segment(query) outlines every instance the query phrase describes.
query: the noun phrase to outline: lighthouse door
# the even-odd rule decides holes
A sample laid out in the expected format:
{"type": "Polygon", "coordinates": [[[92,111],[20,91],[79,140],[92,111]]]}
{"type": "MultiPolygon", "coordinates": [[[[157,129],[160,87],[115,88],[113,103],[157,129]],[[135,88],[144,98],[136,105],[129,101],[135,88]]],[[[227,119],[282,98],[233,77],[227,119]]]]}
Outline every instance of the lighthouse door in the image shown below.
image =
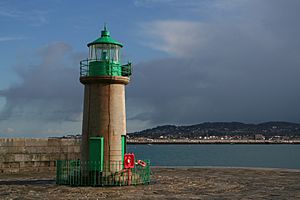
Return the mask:
{"type": "Polygon", "coordinates": [[[103,167],[104,151],[104,142],[103,137],[90,137],[89,142],[89,162],[90,170],[95,171],[103,171],[103,167]]]}
{"type": "Polygon", "coordinates": [[[122,165],[124,162],[124,156],[126,152],[126,135],[122,135],[121,138],[122,152],[122,156],[121,154],[122,158],[122,165]]]}

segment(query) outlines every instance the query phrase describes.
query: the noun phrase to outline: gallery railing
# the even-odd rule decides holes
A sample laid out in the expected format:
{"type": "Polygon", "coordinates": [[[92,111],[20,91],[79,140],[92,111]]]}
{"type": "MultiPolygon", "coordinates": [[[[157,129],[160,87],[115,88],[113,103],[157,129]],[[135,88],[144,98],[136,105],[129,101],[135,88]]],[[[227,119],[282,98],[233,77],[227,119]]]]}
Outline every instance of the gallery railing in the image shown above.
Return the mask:
{"type": "Polygon", "coordinates": [[[123,76],[127,77],[131,76],[132,72],[132,67],[131,63],[128,63],[124,65],[119,64],[112,61],[104,61],[96,59],[87,59],[80,61],[80,77],[97,76],[107,75],[112,76],[123,76]]]}

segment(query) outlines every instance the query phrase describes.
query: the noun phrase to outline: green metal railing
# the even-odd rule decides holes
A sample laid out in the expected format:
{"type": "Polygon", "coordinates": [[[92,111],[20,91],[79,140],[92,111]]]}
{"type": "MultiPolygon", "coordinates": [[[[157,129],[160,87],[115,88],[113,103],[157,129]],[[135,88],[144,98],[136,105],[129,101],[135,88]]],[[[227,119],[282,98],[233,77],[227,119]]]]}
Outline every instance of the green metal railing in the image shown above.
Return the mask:
{"type": "Polygon", "coordinates": [[[150,160],[143,160],[147,164],[144,167],[138,164],[137,164],[131,169],[123,169],[123,162],[112,162],[103,166],[101,171],[101,163],[99,162],[88,161],[72,160],[58,160],[56,163],[56,183],[60,185],[83,186],[123,186],[127,185],[150,184],[150,160]]]}
{"type": "Polygon", "coordinates": [[[131,76],[132,72],[132,67],[131,63],[126,64],[124,65],[111,61],[108,60],[106,61],[94,59],[87,59],[80,61],[80,77],[97,76],[107,75],[110,76],[124,76],[128,77],[131,76]]]}

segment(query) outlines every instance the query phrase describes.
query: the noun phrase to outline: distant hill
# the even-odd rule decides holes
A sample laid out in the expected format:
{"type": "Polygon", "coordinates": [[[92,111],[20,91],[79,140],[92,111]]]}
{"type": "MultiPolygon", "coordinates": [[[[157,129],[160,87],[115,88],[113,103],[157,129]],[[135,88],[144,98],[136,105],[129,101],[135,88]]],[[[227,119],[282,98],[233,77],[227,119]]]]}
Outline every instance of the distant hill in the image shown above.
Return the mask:
{"type": "Polygon", "coordinates": [[[132,133],[129,133],[130,136],[139,137],[159,138],[161,136],[172,138],[196,138],[202,136],[223,136],[227,135],[234,136],[249,136],[257,134],[261,134],[267,136],[300,136],[300,123],[278,122],[268,122],[256,124],[249,124],[237,122],[206,122],[204,123],[186,126],[166,125],[162,126],[158,126],[154,128],[132,133]]]}

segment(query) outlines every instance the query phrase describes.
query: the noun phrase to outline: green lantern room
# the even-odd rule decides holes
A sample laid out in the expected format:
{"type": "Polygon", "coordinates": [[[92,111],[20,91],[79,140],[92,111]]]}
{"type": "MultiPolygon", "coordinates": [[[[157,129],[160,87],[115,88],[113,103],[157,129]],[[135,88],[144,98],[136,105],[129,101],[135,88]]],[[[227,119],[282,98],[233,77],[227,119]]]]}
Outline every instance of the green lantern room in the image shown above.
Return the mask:
{"type": "Polygon", "coordinates": [[[119,42],[110,37],[110,33],[105,25],[104,28],[101,32],[101,36],[92,42],[88,43],[89,51],[89,58],[85,60],[81,61],[80,66],[81,64],[81,76],[131,76],[131,63],[128,63],[122,66],[120,57],[121,53],[121,48],[124,46],[119,42]]]}

